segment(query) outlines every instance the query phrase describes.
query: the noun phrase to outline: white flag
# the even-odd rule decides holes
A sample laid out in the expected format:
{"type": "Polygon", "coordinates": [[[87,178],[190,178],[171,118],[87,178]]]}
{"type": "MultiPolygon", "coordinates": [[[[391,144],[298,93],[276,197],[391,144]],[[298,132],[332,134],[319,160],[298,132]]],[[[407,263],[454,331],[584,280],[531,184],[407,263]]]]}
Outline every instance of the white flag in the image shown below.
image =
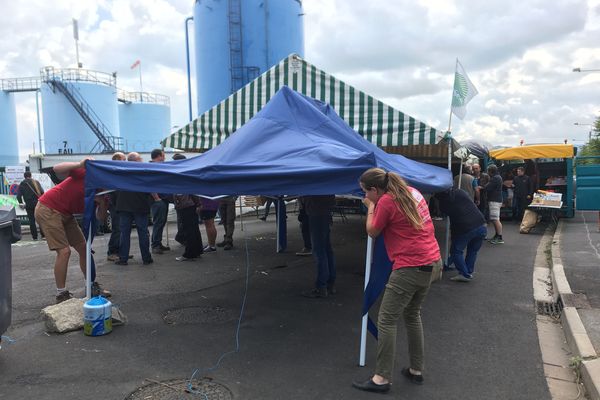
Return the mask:
{"type": "Polygon", "coordinates": [[[463,67],[458,60],[457,60],[451,108],[454,114],[460,119],[464,119],[466,112],[466,106],[469,101],[479,93],[468,77],[463,67]]]}

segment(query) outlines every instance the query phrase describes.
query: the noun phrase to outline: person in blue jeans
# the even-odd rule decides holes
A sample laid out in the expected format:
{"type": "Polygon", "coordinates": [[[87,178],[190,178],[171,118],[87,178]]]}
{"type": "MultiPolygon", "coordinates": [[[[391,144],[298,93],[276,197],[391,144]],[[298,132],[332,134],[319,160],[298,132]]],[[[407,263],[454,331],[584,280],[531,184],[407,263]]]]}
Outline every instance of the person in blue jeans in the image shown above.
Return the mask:
{"type": "MultiPolygon", "coordinates": [[[[130,245],[130,237],[133,220],[135,221],[138,234],[139,246],[144,266],[153,263],[153,260],[150,251],[150,241],[148,231],[148,218],[150,211],[150,204],[152,200],[150,193],[130,192],[120,191],[116,193],[116,210],[119,214],[121,235],[120,235],[119,258],[115,263],[119,265],[128,265],[130,245]]],[[[132,162],[141,162],[142,158],[138,153],[132,152],[127,155],[127,161],[132,162]]]]}
{"type": "Polygon", "coordinates": [[[317,277],[313,289],[302,293],[303,296],[311,298],[323,298],[336,293],[335,283],[336,277],[336,272],[334,256],[330,238],[330,226],[332,222],[332,210],[335,204],[335,195],[322,195],[320,196],[306,196],[302,198],[305,211],[308,217],[313,255],[317,264],[317,277]]]}
{"type": "Polygon", "coordinates": [[[440,206],[440,210],[450,218],[450,224],[452,241],[451,243],[448,265],[449,267],[453,262],[458,272],[458,274],[450,279],[459,282],[470,282],[473,278],[473,274],[478,252],[480,249],[487,234],[486,223],[484,216],[466,192],[455,189],[450,190],[436,194],[435,197],[439,200],[440,206]]]}

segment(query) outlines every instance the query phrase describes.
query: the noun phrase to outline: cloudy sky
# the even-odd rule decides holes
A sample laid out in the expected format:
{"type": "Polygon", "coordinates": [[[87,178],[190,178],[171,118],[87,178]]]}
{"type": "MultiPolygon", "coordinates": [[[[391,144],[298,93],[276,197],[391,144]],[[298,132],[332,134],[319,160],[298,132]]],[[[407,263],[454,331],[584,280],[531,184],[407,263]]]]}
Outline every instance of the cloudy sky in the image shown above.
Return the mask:
{"type": "MultiPolygon", "coordinates": [[[[440,129],[447,129],[455,62],[457,56],[480,93],[467,106],[468,113],[463,121],[453,118],[452,131],[457,138],[483,140],[494,145],[517,145],[522,138],[526,143],[570,141],[580,145],[587,136],[590,126],[574,126],[575,122],[587,125],[600,115],[600,73],[574,73],[573,68],[600,69],[600,0],[394,0],[304,0],[306,60],[410,115],[440,129]]],[[[85,68],[118,73],[118,86],[127,90],[139,90],[137,73],[129,68],[136,59],[142,60],[144,90],[171,96],[173,126],[187,123],[187,93],[183,20],[192,14],[194,2],[190,0],[15,0],[1,0],[3,11],[0,16],[0,78],[36,76],[42,66],[75,67],[75,46],[72,37],[71,18],[79,19],[80,58],[85,68]]],[[[36,138],[35,95],[20,94],[16,96],[20,151],[23,157],[30,152],[36,138]]]]}

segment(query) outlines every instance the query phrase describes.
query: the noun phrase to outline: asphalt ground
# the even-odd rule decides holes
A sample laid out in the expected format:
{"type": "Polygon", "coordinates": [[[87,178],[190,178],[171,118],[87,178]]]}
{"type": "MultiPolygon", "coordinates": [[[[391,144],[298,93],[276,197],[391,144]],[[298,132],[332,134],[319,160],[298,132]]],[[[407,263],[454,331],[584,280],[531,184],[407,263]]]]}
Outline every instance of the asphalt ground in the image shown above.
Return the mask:
{"type": "Polygon", "coordinates": [[[600,293],[598,289],[600,285],[600,232],[598,232],[598,211],[590,212],[576,212],[574,218],[561,220],[563,225],[560,241],[561,245],[560,252],[566,276],[573,293],[583,295],[582,301],[577,308],[588,335],[597,353],[600,354],[600,293]]]}
{"type": "MultiPolygon", "coordinates": [[[[44,242],[23,241],[13,246],[13,324],[5,334],[15,340],[0,350],[0,399],[125,399],[139,387],[149,383],[146,379],[161,381],[189,378],[196,368],[228,388],[236,399],[370,399],[379,396],[352,389],[352,380],[369,378],[374,368],[376,341],[369,337],[367,343],[367,367],[358,366],[365,247],[364,220],[352,215],[345,224],[335,217],[332,235],[338,270],[338,294],[325,299],[306,299],[299,292],[312,287],[315,274],[314,260],[293,255],[302,245],[294,216],[289,217],[289,251],[275,254],[275,223],[248,219],[243,233],[236,225],[234,250],[203,255],[200,261],[177,263],[174,259],[183,250],[171,241],[173,252],[154,256],[155,264],[142,266],[136,239],[132,240],[133,263],[121,267],[104,261],[108,235],[95,239],[99,281],[113,292],[112,300],[130,318],[127,324],[102,337],[87,337],[80,331],[63,334],[46,334],[39,310],[54,302],[53,255],[49,253],[44,242]],[[237,321],[244,293],[247,265],[249,281],[246,305],[239,333],[239,352],[227,355],[217,369],[206,372],[224,353],[235,350],[237,321]],[[183,315],[172,323],[174,315],[183,315]]],[[[506,244],[497,246],[485,243],[480,253],[474,281],[466,284],[451,282],[452,272],[433,285],[422,310],[426,339],[425,385],[419,387],[403,380],[399,372],[408,361],[404,328],[399,329],[395,377],[390,399],[549,399],[536,331],[532,289],[532,267],[542,229],[528,235],[518,235],[518,226],[507,222],[504,233],[506,244]]],[[[69,272],[68,287],[83,296],[83,282],[74,255],[69,272]]],[[[209,398],[198,394],[177,393],[176,399],[209,398]]],[[[443,233],[443,224],[438,224],[438,235],[443,233]]]]}

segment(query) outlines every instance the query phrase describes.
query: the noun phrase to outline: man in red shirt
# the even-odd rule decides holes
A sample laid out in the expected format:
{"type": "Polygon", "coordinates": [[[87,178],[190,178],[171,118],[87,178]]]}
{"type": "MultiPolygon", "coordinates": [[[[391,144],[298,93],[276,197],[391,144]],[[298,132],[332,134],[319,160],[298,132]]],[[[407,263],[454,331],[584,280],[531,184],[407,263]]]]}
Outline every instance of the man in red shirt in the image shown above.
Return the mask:
{"type": "MultiPolygon", "coordinates": [[[[86,242],[83,234],[76,220],[75,215],[84,213],[84,198],[85,164],[86,158],[78,162],[64,162],[57,165],[52,168],[59,178],[65,178],[60,184],[50,189],[39,198],[35,211],[35,217],[45,233],[49,249],[56,252],[56,258],[54,272],[57,290],[56,300],[57,304],[72,297],[71,293],[66,289],[66,279],[69,259],[71,254],[71,246],[79,253],[79,264],[85,278],[86,270],[86,242]]],[[[102,290],[95,281],[92,285],[92,294],[110,296],[110,292],[102,290]]],[[[105,215],[106,207],[103,201],[96,201],[99,206],[98,215],[101,216],[105,215]]]]}

